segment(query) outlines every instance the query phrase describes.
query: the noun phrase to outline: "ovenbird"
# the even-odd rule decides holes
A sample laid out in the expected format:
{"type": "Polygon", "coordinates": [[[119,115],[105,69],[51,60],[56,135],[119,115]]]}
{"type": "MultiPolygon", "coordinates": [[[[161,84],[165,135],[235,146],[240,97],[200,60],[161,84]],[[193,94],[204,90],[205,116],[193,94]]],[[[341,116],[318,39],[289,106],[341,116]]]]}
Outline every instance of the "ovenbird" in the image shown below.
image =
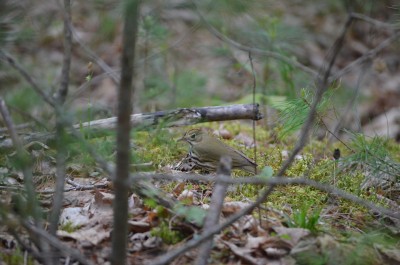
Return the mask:
{"type": "Polygon", "coordinates": [[[256,169],[257,165],[249,158],[241,152],[227,145],[218,139],[199,129],[193,129],[186,132],[184,136],[177,141],[184,140],[190,144],[190,148],[189,155],[193,160],[195,164],[201,168],[209,170],[216,170],[220,160],[221,156],[227,156],[231,157],[232,161],[232,168],[241,169],[256,175],[256,169]]]}

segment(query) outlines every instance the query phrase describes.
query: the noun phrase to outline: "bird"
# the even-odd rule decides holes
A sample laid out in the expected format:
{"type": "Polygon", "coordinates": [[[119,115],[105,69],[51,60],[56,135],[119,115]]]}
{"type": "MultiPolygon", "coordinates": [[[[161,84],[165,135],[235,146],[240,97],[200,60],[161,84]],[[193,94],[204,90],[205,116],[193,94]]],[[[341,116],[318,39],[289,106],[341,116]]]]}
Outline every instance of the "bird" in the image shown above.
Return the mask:
{"type": "Polygon", "coordinates": [[[222,156],[227,156],[231,157],[232,161],[232,169],[240,169],[253,174],[257,174],[257,164],[241,152],[231,147],[215,137],[210,135],[206,132],[200,129],[191,129],[184,134],[178,141],[187,141],[190,145],[189,156],[191,157],[193,162],[199,167],[208,170],[215,171],[217,167],[222,156]]]}

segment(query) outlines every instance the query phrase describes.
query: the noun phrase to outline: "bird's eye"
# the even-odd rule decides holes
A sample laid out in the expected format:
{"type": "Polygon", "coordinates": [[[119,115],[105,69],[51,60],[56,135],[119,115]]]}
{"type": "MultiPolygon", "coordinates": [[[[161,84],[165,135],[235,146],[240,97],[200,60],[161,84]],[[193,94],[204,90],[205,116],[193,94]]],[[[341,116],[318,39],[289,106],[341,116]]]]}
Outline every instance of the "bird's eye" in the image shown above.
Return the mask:
{"type": "Polygon", "coordinates": [[[193,134],[189,137],[192,139],[195,139],[195,134],[193,134]]]}

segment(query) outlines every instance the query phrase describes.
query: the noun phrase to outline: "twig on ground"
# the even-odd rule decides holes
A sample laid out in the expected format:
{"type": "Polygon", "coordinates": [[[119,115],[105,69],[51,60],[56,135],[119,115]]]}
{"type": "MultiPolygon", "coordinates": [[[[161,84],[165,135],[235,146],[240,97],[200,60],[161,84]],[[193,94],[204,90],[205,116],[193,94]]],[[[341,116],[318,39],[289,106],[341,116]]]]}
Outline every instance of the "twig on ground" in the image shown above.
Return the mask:
{"type": "MultiPolygon", "coordinates": [[[[259,105],[247,104],[236,104],[236,105],[190,108],[183,108],[174,110],[153,112],[154,113],[146,113],[134,114],[130,116],[130,125],[136,129],[145,128],[150,126],[154,126],[162,124],[165,127],[185,126],[203,122],[222,121],[242,119],[248,119],[257,120],[262,119],[262,115],[259,111],[259,105]]],[[[91,130],[95,130],[114,129],[118,120],[115,116],[110,118],[97,120],[74,125],[75,129],[88,128],[91,130]]]]}
{"type": "MultiPolygon", "coordinates": [[[[236,104],[238,105],[219,106],[192,108],[185,108],[167,111],[162,111],[151,113],[131,114],[131,126],[138,130],[154,126],[162,125],[166,127],[185,126],[205,122],[232,120],[243,119],[254,119],[258,120],[263,118],[261,113],[259,111],[259,105],[247,104],[236,104]]],[[[71,125],[71,122],[68,117],[68,113],[62,112],[60,106],[54,106],[55,109],[58,114],[62,115],[64,125],[69,127],[68,132],[72,134],[81,141],[83,138],[78,130],[85,128],[91,131],[95,136],[104,135],[104,130],[115,129],[117,118],[115,117],[87,122],[80,124],[71,125]]],[[[54,140],[54,134],[50,133],[45,133],[43,134],[36,134],[24,137],[24,141],[28,142],[35,141],[39,141],[46,144],[54,140]]],[[[12,143],[8,138],[0,142],[0,150],[4,149],[8,149],[12,147],[12,143]]]]}

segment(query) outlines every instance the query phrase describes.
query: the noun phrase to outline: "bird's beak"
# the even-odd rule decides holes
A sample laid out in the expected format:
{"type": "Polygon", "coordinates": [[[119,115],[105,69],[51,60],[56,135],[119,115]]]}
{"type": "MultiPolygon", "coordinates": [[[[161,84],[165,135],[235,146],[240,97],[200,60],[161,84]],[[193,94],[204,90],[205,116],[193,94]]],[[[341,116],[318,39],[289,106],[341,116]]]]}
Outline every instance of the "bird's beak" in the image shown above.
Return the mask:
{"type": "Polygon", "coordinates": [[[187,140],[183,137],[185,136],[182,137],[177,140],[177,142],[181,141],[185,141],[187,140]]]}

